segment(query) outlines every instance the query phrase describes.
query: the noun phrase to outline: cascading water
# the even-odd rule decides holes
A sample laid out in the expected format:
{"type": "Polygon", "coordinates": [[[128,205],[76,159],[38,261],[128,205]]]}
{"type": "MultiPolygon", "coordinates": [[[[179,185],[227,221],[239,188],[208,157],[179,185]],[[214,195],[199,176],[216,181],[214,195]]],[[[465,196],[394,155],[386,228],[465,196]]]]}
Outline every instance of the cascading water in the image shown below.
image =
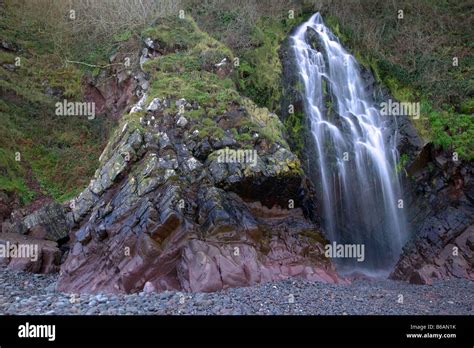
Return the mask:
{"type": "Polygon", "coordinates": [[[359,66],[354,57],[345,50],[334,35],[325,25],[320,14],[316,13],[306,22],[296,29],[295,33],[291,38],[299,70],[301,84],[304,88],[304,108],[311,125],[311,130],[316,148],[318,175],[323,204],[323,226],[331,242],[339,244],[364,244],[365,260],[360,262],[353,258],[336,260],[341,271],[383,272],[389,270],[396,260],[401,250],[406,235],[405,220],[400,206],[401,192],[399,179],[396,168],[398,157],[396,146],[396,136],[386,127],[372,97],[365,89],[359,66]]]}

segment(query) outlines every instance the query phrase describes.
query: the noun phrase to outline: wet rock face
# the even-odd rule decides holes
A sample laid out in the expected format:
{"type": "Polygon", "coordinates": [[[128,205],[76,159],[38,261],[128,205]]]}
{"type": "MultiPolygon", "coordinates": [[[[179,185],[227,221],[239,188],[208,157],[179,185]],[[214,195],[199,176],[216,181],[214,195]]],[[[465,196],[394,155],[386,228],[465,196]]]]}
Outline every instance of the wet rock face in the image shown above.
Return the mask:
{"type": "MultiPolygon", "coordinates": [[[[453,277],[473,279],[474,275],[473,264],[474,214],[473,201],[473,191],[474,183],[472,162],[453,161],[451,155],[435,150],[430,144],[424,147],[408,117],[404,116],[390,117],[386,116],[385,121],[387,141],[397,133],[396,144],[399,153],[408,157],[408,177],[404,182],[405,208],[411,228],[412,235],[391,275],[391,278],[405,280],[415,284],[430,284],[433,278],[444,278],[453,277]]],[[[307,173],[317,173],[317,158],[309,132],[310,126],[304,114],[301,92],[298,88],[298,72],[290,37],[281,44],[280,55],[283,68],[283,86],[285,91],[281,108],[285,122],[294,120],[295,116],[299,117],[303,132],[299,133],[303,139],[303,148],[301,155],[307,173]],[[288,111],[292,106],[293,114],[288,111]]],[[[370,70],[361,66],[361,72],[367,93],[372,95],[376,106],[393,98],[385,87],[378,84],[370,70]]],[[[311,45],[325,54],[324,50],[314,32],[310,28],[306,33],[306,38],[311,45]]],[[[310,175],[315,186],[319,181],[316,175],[310,175]]],[[[331,98],[330,91],[325,91],[326,98],[331,98]]]]}
{"type": "Polygon", "coordinates": [[[451,154],[434,149],[432,145],[427,145],[417,158],[407,170],[410,177],[406,183],[409,199],[407,210],[412,227],[413,236],[405,247],[401,256],[390,277],[394,279],[407,280],[415,284],[430,284],[434,278],[442,279],[452,277],[474,279],[474,183],[474,169],[472,162],[454,161],[451,154]]]}
{"type": "MultiPolygon", "coordinates": [[[[240,143],[230,133],[219,139],[211,136],[202,137],[193,130],[197,121],[179,122],[187,113],[181,114],[170,106],[183,101],[166,100],[157,108],[144,105],[145,115],[137,122],[124,123],[112,138],[101,157],[101,164],[90,184],[72,203],[71,217],[77,225],[70,234],[71,240],[68,256],[62,267],[58,285],[59,290],[74,292],[130,292],[175,289],[187,291],[215,291],[229,287],[242,286],[295,276],[327,282],[336,282],[340,280],[331,264],[324,256],[324,241],[319,232],[319,227],[303,214],[308,210],[308,192],[298,159],[285,145],[278,142],[269,145],[264,139],[256,140],[253,152],[228,152],[243,150],[240,143]]],[[[249,117],[245,107],[236,107],[219,116],[220,121],[229,126],[249,117]]],[[[184,101],[192,109],[193,101],[184,101]]]]}

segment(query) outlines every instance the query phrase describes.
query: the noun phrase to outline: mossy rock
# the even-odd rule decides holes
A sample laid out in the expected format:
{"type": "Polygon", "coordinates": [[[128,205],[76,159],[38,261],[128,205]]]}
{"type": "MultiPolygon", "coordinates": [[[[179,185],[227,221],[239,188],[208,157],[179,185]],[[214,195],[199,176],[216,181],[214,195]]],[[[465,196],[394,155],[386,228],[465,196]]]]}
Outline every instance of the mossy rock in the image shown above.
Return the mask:
{"type": "Polygon", "coordinates": [[[159,44],[160,48],[168,52],[173,52],[179,50],[186,50],[193,47],[202,37],[201,33],[192,19],[188,17],[182,19],[178,17],[159,18],[152,27],[145,29],[142,33],[143,38],[150,38],[159,44]]]}
{"type": "Polygon", "coordinates": [[[145,62],[144,67],[145,72],[151,72],[154,70],[167,73],[180,73],[193,71],[199,69],[200,65],[199,59],[197,57],[182,52],[160,56],[152,60],[145,62]]]}

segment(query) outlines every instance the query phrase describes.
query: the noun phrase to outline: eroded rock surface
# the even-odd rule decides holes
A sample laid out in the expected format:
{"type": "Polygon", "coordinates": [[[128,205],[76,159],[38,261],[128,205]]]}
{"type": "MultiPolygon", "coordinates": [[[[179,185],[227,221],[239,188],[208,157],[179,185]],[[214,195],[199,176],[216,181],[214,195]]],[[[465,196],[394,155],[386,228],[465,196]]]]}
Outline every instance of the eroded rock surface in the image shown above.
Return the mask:
{"type": "Polygon", "coordinates": [[[323,241],[315,224],[304,217],[302,206],[305,194],[303,187],[304,179],[300,172],[298,159],[280,143],[258,151],[258,160],[255,166],[244,163],[220,163],[218,157],[212,155],[219,146],[209,144],[211,152],[206,159],[198,160],[194,155],[207,139],[198,141],[185,127],[167,128],[166,123],[175,124],[176,115],[170,113],[160,117],[152,129],[125,127],[103,158],[101,165],[90,185],[76,200],[72,213],[80,228],[72,235],[73,241],[69,256],[62,269],[59,288],[66,291],[115,291],[132,292],[142,290],[145,285],[155,290],[180,289],[191,291],[213,291],[228,287],[247,285],[298,275],[310,279],[334,282],[339,279],[323,255],[323,241]],[[288,209],[289,204],[295,204],[294,209],[288,209]]]}
{"type": "Polygon", "coordinates": [[[0,191],[0,225],[5,221],[9,219],[11,214],[14,210],[20,206],[20,203],[18,197],[17,198],[14,194],[3,192],[5,191],[0,191]]]}
{"type": "Polygon", "coordinates": [[[135,39],[132,39],[122,45],[121,49],[110,58],[110,63],[107,69],[102,69],[98,75],[94,76],[85,76],[82,82],[84,90],[84,97],[85,101],[94,103],[96,113],[105,115],[109,118],[115,119],[119,119],[127,107],[137,99],[137,95],[141,96],[144,91],[148,88],[148,82],[144,73],[138,69],[138,58],[131,54],[138,44],[135,39]]]}

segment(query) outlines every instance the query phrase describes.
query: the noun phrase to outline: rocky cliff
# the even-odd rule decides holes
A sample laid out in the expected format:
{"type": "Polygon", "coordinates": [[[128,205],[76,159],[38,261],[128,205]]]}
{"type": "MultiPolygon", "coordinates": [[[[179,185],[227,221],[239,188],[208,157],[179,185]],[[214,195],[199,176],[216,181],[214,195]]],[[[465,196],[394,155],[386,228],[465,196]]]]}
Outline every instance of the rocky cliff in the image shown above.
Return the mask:
{"type": "MultiPolygon", "coordinates": [[[[58,271],[62,260],[58,290],[70,292],[131,292],[173,289],[188,291],[214,291],[230,287],[243,286],[296,276],[322,282],[342,282],[331,263],[324,255],[325,237],[319,224],[320,204],[314,189],[318,184],[315,153],[308,121],[304,116],[300,86],[292,52],[287,39],[281,44],[280,55],[283,69],[281,118],[240,95],[235,86],[233,75],[238,67],[231,50],[201,31],[191,19],[161,19],[144,31],[140,43],[132,42],[110,59],[111,66],[97,77],[84,79],[86,100],[95,102],[99,111],[121,121],[100,157],[97,171],[86,189],[66,205],[48,204],[34,212],[21,212],[12,198],[0,193],[0,222],[4,221],[0,243],[33,243],[39,246],[40,254],[37,261],[2,259],[12,269],[46,273],[58,271]],[[133,65],[123,68],[122,62],[131,56],[133,65]]],[[[407,156],[407,162],[401,166],[411,238],[390,277],[419,284],[429,284],[433,278],[455,277],[473,279],[474,220],[472,162],[459,161],[429,144],[424,147],[409,119],[403,116],[386,118],[386,135],[397,134],[399,153],[407,156]]],[[[371,71],[361,65],[366,89],[378,104],[392,98],[388,90],[375,80],[371,71]]],[[[330,90],[325,92],[328,110],[332,102],[330,90]]],[[[318,46],[316,36],[309,31],[307,35],[318,46]]]]}
{"type": "Polygon", "coordinates": [[[312,197],[298,158],[292,153],[283,137],[283,127],[276,115],[255,106],[253,102],[238,95],[229,76],[233,71],[232,54],[223,46],[200,31],[192,20],[162,19],[145,33],[141,64],[149,82],[139,95],[139,101],[123,116],[119,127],[100,158],[100,166],[90,184],[71,204],[74,223],[67,259],[62,266],[58,287],[62,291],[87,292],[107,291],[112,292],[161,291],[167,289],[179,289],[187,291],[213,291],[234,286],[242,286],[294,276],[335,283],[340,279],[323,253],[324,239],[321,235],[317,223],[307,218],[312,197]]]}

